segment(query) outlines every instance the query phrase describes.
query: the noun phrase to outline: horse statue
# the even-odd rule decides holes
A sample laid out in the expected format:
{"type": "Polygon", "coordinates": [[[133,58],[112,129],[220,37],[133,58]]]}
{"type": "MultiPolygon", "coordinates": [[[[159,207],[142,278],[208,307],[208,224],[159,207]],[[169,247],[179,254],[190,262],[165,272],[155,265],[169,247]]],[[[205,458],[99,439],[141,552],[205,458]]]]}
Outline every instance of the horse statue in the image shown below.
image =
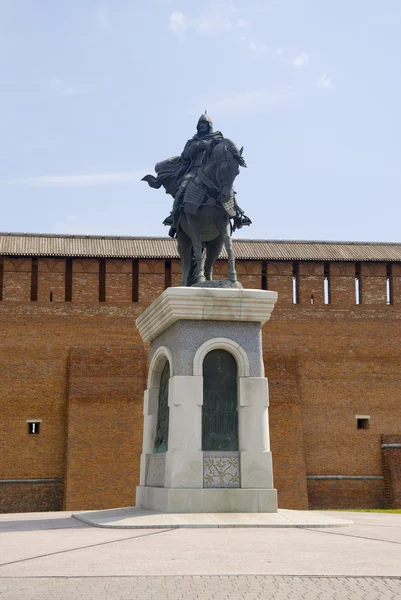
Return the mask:
{"type": "Polygon", "coordinates": [[[233,183],[239,172],[239,166],[247,167],[242,155],[243,149],[239,150],[231,140],[224,138],[220,132],[212,133],[211,120],[203,114],[198,123],[198,134],[188,142],[182,155],[157,163],[155,169],[157,176],[148,175],[143,178],[151,187],[157,188],[164,187],[166,191],[174,197],[173,214],[163,222],[169,225],[174,224],[173,233],[177,240],[181,264],[183,286],[213,285],[220,287],[242,287],[237,280],[231,234],[237,228],[252,223],[236,203],[233,183]],[[225,245],[228,259],[228,281],[208,284],[212,280],[214,263],[225,245]],[[209,131],[204,126],[206,120],[209,131]]]}

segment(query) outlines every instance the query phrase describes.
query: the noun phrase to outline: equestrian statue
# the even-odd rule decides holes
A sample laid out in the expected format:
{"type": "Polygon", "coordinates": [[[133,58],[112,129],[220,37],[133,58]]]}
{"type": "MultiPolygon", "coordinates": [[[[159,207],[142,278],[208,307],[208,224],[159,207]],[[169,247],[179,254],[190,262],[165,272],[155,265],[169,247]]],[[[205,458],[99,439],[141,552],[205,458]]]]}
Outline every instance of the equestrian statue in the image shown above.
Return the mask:
{"type": "Polygon", "coordinates": [[[155,169],[157,176],[147,175],[143,178],[152,188],[158,189],[163,186],[166,192],[174,198],[172,212],[162,223],[170,226],[169,235],[177,240],[181,263],[183,286],[202,286],[241,287],[237,280],[231,235],[234,230],[252,223],[237,203],[233,183],[239,172],[239,166],[247,167],[241,152],[230,139],[224,137],[220,131],[214,132],[212,121],[206,112],[198,119],[197,132],[186,144],[181,156],[173,157],[156,164],[155,169]],[[212,282],[213,265],[222,249],[224,243],[228,258],[228,282],[212,282]]]}

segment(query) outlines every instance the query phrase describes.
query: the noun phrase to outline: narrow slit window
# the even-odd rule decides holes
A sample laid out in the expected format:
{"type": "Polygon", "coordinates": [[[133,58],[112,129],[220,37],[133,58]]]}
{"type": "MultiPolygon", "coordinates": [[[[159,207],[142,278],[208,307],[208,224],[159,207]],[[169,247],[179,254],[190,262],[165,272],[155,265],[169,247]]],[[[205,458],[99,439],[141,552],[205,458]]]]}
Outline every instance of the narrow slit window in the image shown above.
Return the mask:
{"type": "Polygon", "coordinates": [[[355,300],[357,305],[363,304],[362,303],[362,294],[361,273],[361,265],[360,263],[356,263],[355,268],[355,300]]]}
{"type": "Polygon", "coordinates": [[[31,277],[31,301],[33,302],[37,301],[38,293],[38,259],[36,258],[32,258],[31,277]]]}
{"type": "Polygon", "coordinates": [[[138,259],[133,259],[132,264],[132,302],[138,302],[139,298],[139,263],[138,259]]]}
{"type": "Polygon", "coordinates": [[[390,263],[391,264],[387,264],[386,271],[386,304],[389,305],[393,304],[393,289],[392,268],[392,264],[390,263]]]}
{"type": "Polygon", "coordinates": [[[170,288],[172,283],[171,264],[171,260],[166,260],[165,263],[165,288],[166,290],[169,286],[170,288]]]}
{"type": "Polygon", "coordinates": [[[105,302],[106,300],[106,259],[102,257],[99,261],[99,302],[105,302]]]}
{"type": "Polygon", "coordinates": [[[71,302],[72,300],[72,279],[73,271],[72,266],[73,268],[72,258],[68,258],[66,259],[65,282],[65,301],[67,302],[71,302]]]}
{"type": "Polygon", "coordinates": [[[4,261],[3,257],[0,257],[0,301],[4,300],[3,299],[3,290],[4,272],[4,261]]]}
{"type": "Polygon", "coordinates": [[[293,304],[298,304],[299,302],[299,264],[297,263],[293,263],[292,285],[293,297],[293,304]]]}
{"type": "Polygon", "coordinates": [[[261,288],[262,290],[266,290],[268,289],[267,276],[267,261],[262,261],[261,270],[261,288]]]}
{"type": "Polygon", "coordinates": [[[328,305],[331,301],[330,296],[330,264],[328,263],[324,263],[324,304],[328,305]]]}
{"type": "Polygon", "coordinates": [[[28,433],[32,435],[38,435],[40,432],[40,426],[41,422],[39,421],[29,421],[27,422],[28,428],[28,433]]]}

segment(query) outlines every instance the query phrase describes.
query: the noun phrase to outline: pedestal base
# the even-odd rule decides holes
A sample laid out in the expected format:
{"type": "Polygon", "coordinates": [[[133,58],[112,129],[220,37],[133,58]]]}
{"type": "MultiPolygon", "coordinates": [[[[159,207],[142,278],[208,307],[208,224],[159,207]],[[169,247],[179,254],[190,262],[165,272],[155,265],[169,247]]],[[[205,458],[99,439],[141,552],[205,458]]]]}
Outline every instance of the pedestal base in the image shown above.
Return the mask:
{"type": "Polygon", "coordinates": [[[234,513],[276,513],[278,509],[277,502],[277,493],[275,489],[245,489],[237,488],[233,489],[227,488],[202,489],[186,488],[161,488],[142,486],[138,486],[136,496],[136,506],[167,513],[215,513],[219,512],[234,513]]]}

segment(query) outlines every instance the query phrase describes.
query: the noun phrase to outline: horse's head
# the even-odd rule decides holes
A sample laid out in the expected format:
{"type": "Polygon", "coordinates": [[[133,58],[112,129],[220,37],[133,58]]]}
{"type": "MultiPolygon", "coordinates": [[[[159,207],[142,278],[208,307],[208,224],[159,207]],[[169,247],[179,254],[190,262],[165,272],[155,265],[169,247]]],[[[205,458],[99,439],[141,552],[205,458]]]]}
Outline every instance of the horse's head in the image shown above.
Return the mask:
{"type": "Polygon", "coordinates": [[[245,162],[242,158],[242,148],[240,152],[230,139],[224,139],[215,145],[205,168],[205,173],[217,186],[220,190],[222,200],[227,199],[230,195],[234,180],[239,173],[239,165],[247,166],[245,162]]]}

